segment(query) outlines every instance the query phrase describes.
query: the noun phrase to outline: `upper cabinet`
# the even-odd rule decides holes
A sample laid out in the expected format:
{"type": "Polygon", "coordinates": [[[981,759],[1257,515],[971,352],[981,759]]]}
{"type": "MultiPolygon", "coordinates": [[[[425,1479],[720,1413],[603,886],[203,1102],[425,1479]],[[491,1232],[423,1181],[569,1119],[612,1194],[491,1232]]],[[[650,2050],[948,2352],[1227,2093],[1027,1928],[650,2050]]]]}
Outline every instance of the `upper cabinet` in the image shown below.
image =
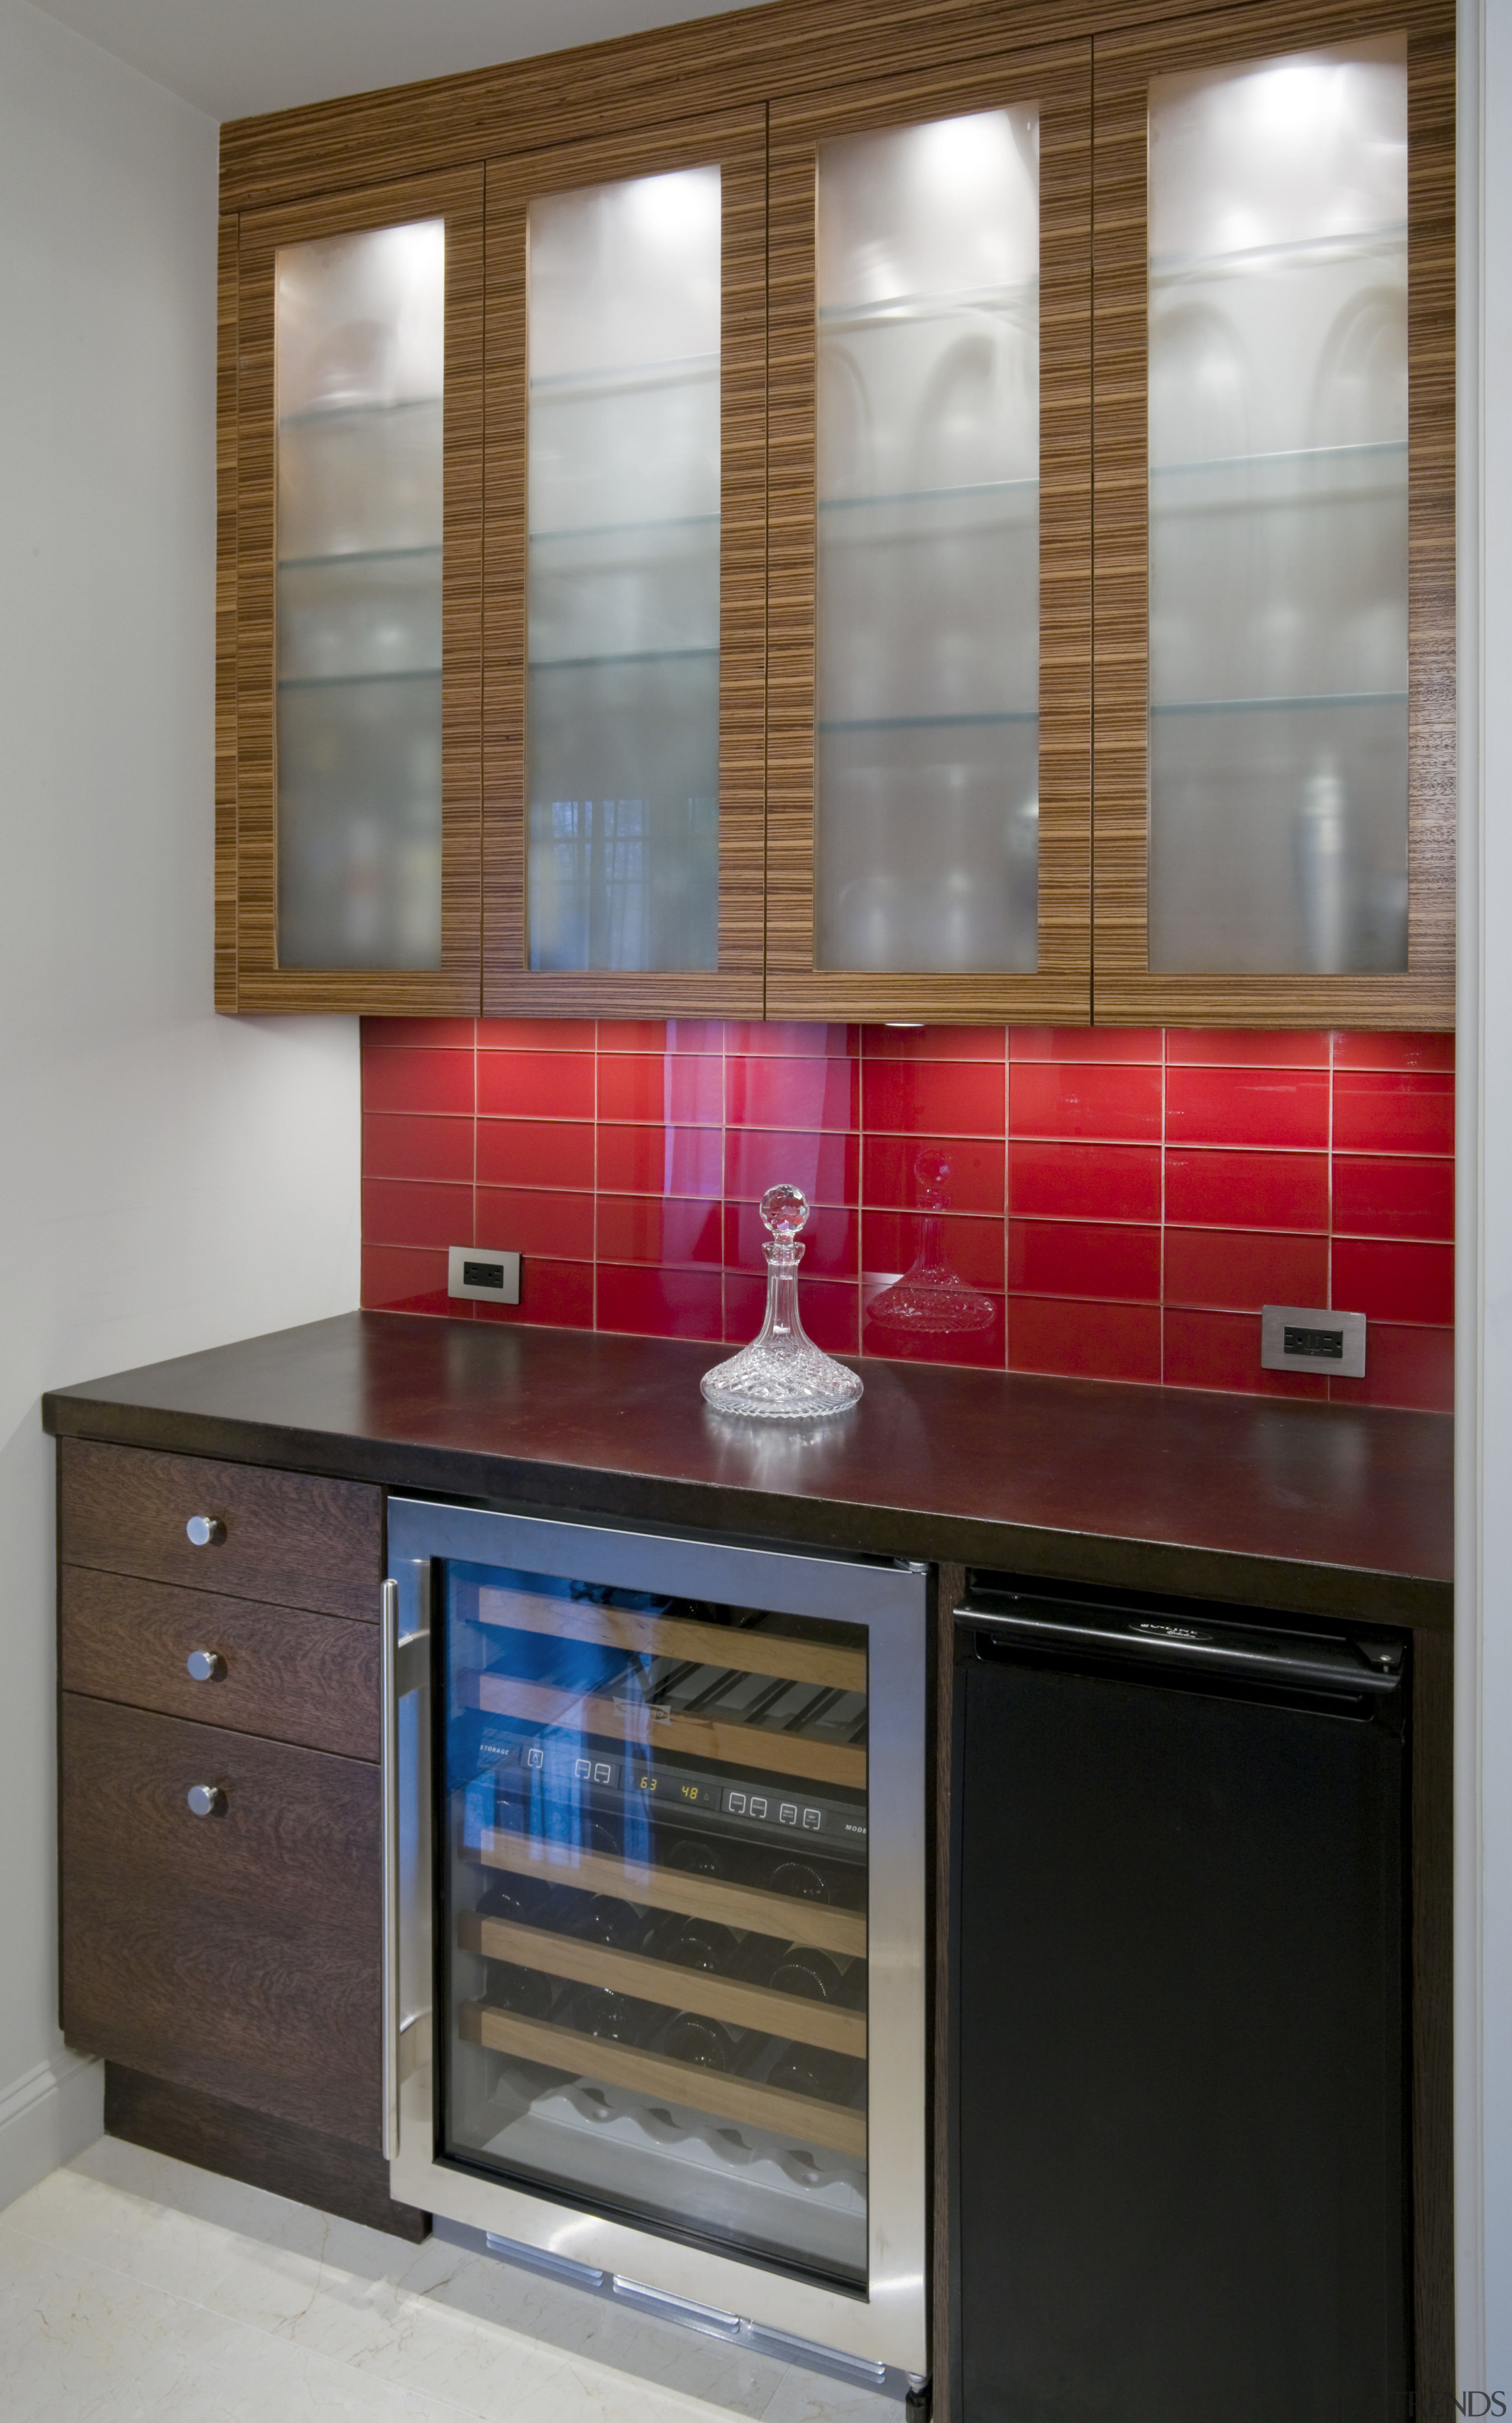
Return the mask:
{"type": "Polygon", "coordinates": [[[921,14],[893,36],[910,71],[861,80],[832,0],[784,5],[473,77],[229,130],[223,164],[217,912],[217,1005],[394,1013],[1395,1025],[1452,1023],[1454,903],[1453,20],[1438,0],[1375,14],[1340,0],[1125,26],[1129,0],[1108,0],[1078,41],[1055,40],[1051,0],[921,14]]]}

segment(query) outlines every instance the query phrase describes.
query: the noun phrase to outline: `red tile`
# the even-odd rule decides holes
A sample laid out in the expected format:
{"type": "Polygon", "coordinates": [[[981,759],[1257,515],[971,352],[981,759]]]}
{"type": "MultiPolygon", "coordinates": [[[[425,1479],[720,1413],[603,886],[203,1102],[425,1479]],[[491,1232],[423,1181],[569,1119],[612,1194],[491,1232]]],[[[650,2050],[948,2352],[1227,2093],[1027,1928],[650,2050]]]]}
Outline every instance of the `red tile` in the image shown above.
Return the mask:
{"type": "Polygon", "coordinates": [[[361,1021],[361,1040],[363,1052],[410,1048],[460,1048],[472,1051],[479,1022],[471,1019],[420,1018],[410,1019],[364,1017],[361,1021]]]}
{"type": "Polygon", "coordinates": [[[723,1189],[722,1135],[719,1128],[624,1127],[602,1124],[597,1131],[597,1183],[605,1192],[632,1193],[719,1198],[723,1189]]]}
{"type": "Polygon", "coordinates": [[[393,1246],[364,1241],[362,1252],[361,1303],[365,1308],[466,1315],[468,1307],[451,1302],[447,1293],[448,1258],[445,1249],[393,1246]]]}
{"type": "Polygon", "coordinates": [[[1328,1144],[1330,1078],[1325,1069],[1240,1069],[1172,1067],[1166,1071],[1166,1133],[1168,1145],[1218,1145],[1323,1149],[1328,1144]]]}
{"type": "Polygon", "coordinates": [[[473,1191],[470,1185],[369,1179],[362,1185],[362,1227],[364,1240],[383,1244],[447,1249],[452,1244],[473,1243],[473,1191]]]}
{"type": "Polygon", "coordinates": [[[1367,1336],[1366,1371],[1361,1379],[1331,1379],[1328,1389],[1332,1400],[1449,1413],[1454,1410],[1454,1332],[1450,1328],[1426,1326],[1402,1327],[1372,1323],[1367,1336]]]}
{"type": "Polygon", "coordinates": [[[1167,1220],[1181,1225],[1243,1228],[1273,1228],[1326,1233],[1329,1226],[1329,1163],[1326,1155],[1171,1148],[1166,1154],[1165,1200],[1167,1220]]]}
{"type": "Polygon", "coordinates": [[[859,1196],[860,1139],[853,1133],[809,1133],[738,1128],[726,1131],[724,1192],[729,1200],[756,1202],[770,1184],[792,1183],[799,1186],[811,1203],[854,1204],[859,1196]]]}
{"type": "MultiPolygon", "coordinates": [[[[855,1278],[858,1266],[858,1220],[856,1212],[840,1207],[818,1206],[811,1212],[801,1234],[806,1249],[801,1267],[805,1283],[811,1275],[830,1278],[855,1278]]],[[[761,1274],[765,1270],[763,1246],[770,1238],[761,1219],[756,1199],[727,1203],[725,1213],[725,1261],[728,1267],[761,1274]]]]}
{"type": "Polygon", "coordinates": [[[1007,1362],[1009,1370],[1083,1378],[1158,1383],[1160,1376],[1160,1309],[1156,1306],[1094,1303],[1016,1295],[1010,1304],[1007,1362]]]}
{"type": "Polygon", "coordinates": [[[1005,1148],[1000,1141],[867,1135],[862,1142],[863,1198],[873,1208],[921,1209],[921,1195],[930,1195],[942,1210],[1001,1216],[1004,1203],[1005,1148]]]}
{"type": "Polygon", "coordinates": [[[1001,1137],[1004,1132],[1004,1070],[1001,1063],[935,1062],[892,1063],[878,1061],[864,1063],[864,1123],[868,1132],[887,1132],[910,1135],[1001,1137]]]}
{"type": "MultiPolygon", "coordinates": [[[[1004,1229],[1002,1220],[964,1217],[953,1213],[938,1216],[935,1246],[946,1267],[968,1287],[1001,1295],[1004,1288],[1004,1229]]],[[[924,1246],[924,1220],[916,1213],[870,1210],[863,1214],[862,1264],[864,1273],[895,1275],[907,1271],[924,1246]]]]}
{"type": "Polygon", "coordinates": [[[949,1026],[925,1024],[918,1026],[868,1025],[861,1030],[862,1053],[865,1059],[898,1062],[954,1060],[1001,1062],[1006,1054],[1006,1029],[1001,1026],[949,1026]]]}
{"type": "Polygon", "coordinates": [[[720,1055],[724,1048],[724,1027],[722,1021],[691,1020],[646,1021],[603,1019],[598,1023],[598,1048],[601,1053],[681,1053],[720,1055]]]}
{"type": "Polygon", "coordinates": [[[1158,1302],[1160,1293],[1160,1228],[1110,1224],[1084,1225],[1066,1221],[1041,1223],[1014,1220],[1009,1228],[1009,1289],[1016,1294],[1079,1296],[1109,1301],[1158,1302]]]}
{"type": "Polygon", "coordinates": [[[1376,1159],[1339,1154],[1333,1162],[1333,1227],[1336,1235],[1450,1241],[1454,1237],[1455,1167],[1453,1161],[1437,1159],[1376,1159]]]}
{"type": "Polygon", "coordinates": [[[720,1340],[722,1334],[722,1281],[719,1274],[698,1271],[670,1271],[601,1263],[597,1272],[597,1328],[648,1336],[720,1340]]]}
{"type": "Polygon", "coordinates": [[[476,1232],[472,1243],[494,1250],[518,1252],[527,1257],[546,1257],[556,1260],[591,1260],[593,1254],[593,1197],[591,1193],[480,1187],[477,1191],[476,1232]]]}
{"type": "Polygon", "coordinates": [[[625,1054],[603,1056],[598,1063],[598,1108],[600,1117],[607,1120],[718,1126],[722,1117],[722,1061],[714,1055],[625,1054]]]}
{"type": "Polygon", "coordinates": [[[1453,1154],[1454,1148],[1454,1079],[1446,1074],[1339,1069],[1333,1080],[1333,1141],[1335,1152],[1453,1154]]]}
{"type": "Polygon", "coordinates": [[[478,1320],[501,1323],[590,1329],[593,1326],[593,1267],[585,1261],[557,1261],[539,1257],[526,1259],[521,1270],[521,1303],[516,1307],[475,1305],[472,1308],[478,1320]]]}
{"type": "Polygon", "coordinates": [[[1166,1033],[1167,1066],[1190,1065],[1223,1067],[1294,1067],[1325,1068],[1329,1065],[1331,1037],[1327,1031],[1185,1030],[1173,1028],[1166,1033]]]}
{"type": "Polygon", "coordinates": [[[1051,1063],[1016,1063],[1009,1071],[1009,1131],[1010,1136],[1117,1142],[1158,1142],[1161,1132],[1162,1069],[1158,1067],[1051,1063]]]}
{"type": "Polygon", "coordinates": [[[1014,1213],[1047,1218],[1109,1219],[1122,1221],[1159,1221],[1161,1211],[1161,1156],[1158,1147],[1013,1141],[1008,1148],[1009,1207],[1014,1213]]]}
{"type": "Polygon", "coordinates": [[[669,1266],[718,1266],[721,1260],[721,1208],[717,1202],[640,1196],[599,1196],[597,1207],[597,1253],[606,1260],[626,1263],[650,1263],[669,1266]]]}
{"type": "Polygon", "coordinates": [[[480,1116],[545,1119],[591,1119],[594,1116],[596,1060],[591,1053],[496,1052],[478,1055],[478,1109],[480,1116]]]}
{"type": "Polygon", "coordinates": [[[1456,1064],[1454,1034],[1436,1032],[1340,1032],[1333,1037],[1335,1068],[1453,1072],[1456,1064]]]}
{"type": "Polygon", "coordinates": [[[1207,1310],[1168,1309],[1164,1316],[1164,1375],[1166,1386],[1323,1400],[1330,1383],[1310,1373],[1268,1370],[1262,1369],[1260,1322],[1256,1315],[1207,1310]]]}
{"type": "Polygon", "coordinates": [[[1164,1035],[1160,1028],[1142,1029],[1104,1027],[1074,1028],[1014,1026],[1008,1030],[1010,1060],[1018,1061],[1090,1062],[1106,1064],[1161,1063],[1164,1056],[1164,1035]]]}
{"type": "Polygon", "coordinates": [[[477,1021],[477,1041],[480,1051],[521,1051],[556,1053],[594,1051],[596,1031],[593,1020],[549,1019],[523,1020],[494,1019],[477,1021]]]}
{"type": "Polygon", "coordinates": [[[477,1125],[477,1177],[479,1184],[591,1190],[594,1182],[594,1129],[591,1123],[480,1119],[477,1125]]]}
{"type": "Polygon", "coordinates": [[[729,1021],[725,1027],[725,1049],[728,1053],[766,1057],[800,1057],[854,1056],[858,1049],[858,1028],[843,1022],[729,1021]]]}
{"type": "Polygon", "coordinates": [[[726,1111],[732,1125],[772,1129],[780,1128],[847,1131],[857,1128],[859,1098],[858,1063],[851,1057],[738,1057],[726,1058],[726,1111]]]}
{"type": "MultiPolygon", "coordinates": [[[[800,1307],[805,1331],[826,1353],[854,1355],[858,1353],[859,1291],[856,1282],[802,1278],[800,1307]]],[[[728,1272],[725,1280],[725,1340],[732,1349],[750,1342],[760,1331],[764,1316],[766,1291],[764,1280],[746,1273],[728,1272]]]]}
{"type": "Polygon", "coordinates": [[[474,1105],[474,1055],[470,1050],[396,1049],[365,1052],[362,1058],[362,1112],[446,1113],[472,1116],[474,1105]]]}
{"type": "Polygon", "coordinates": [[[1164,1298],[1167,1304],[1257,1312],[1267,1302],[1322,1307],[1328,1301],[1329,1248],[1326,1237],[1223,1229],[1167,1227],[1165,1239],[1164,1298]]]}
{"type": "Polygon", "coordinates": [[[473,1177],[474,1122],[470,1117],[375,1112],[365,1114],[362,1122],[362,1154],[364,1173],[371,1177],[461,1180],[470,1184],[473,1177]]]}
{"type": "Polygon", "coordinates": [[[1332,1307],[1364,1312],[1371,1320],[1451,1325],[1454,1318],[1454,1248],[1446,1244],[1335,1239],[1332,1251],[1332,1307]]]}
{"type": "Polygon", "coordinates": [[[888,1290],[869,1288],[862,1321],[862,1352],[867,1357],[1002,1370],[1005,1352],[1005,1307],[1002,1296],[982,1294],[975,1309],[987,1317],[971,1325],[941,1330],[917,1330],[889,1317],[888,1290]]]}

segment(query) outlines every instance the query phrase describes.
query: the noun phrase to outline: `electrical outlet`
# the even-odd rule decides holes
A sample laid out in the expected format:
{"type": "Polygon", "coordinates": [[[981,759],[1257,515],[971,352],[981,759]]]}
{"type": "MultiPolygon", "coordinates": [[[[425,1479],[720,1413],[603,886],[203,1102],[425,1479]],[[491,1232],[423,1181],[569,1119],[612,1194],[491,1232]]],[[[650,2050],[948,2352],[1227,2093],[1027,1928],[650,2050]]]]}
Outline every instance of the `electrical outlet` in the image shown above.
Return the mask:
{"type": "Polygon", "coordinates": [[[1262,1307],[1262,1369],[1310,1370],[1334,1376],[1362,1377],[1366,1360],[1366,1317],[1358,1313],[1279,1306],[1262,1307]]]}
{"type": "Polygon", "coordinates": [[[520,1300],[521,1255],[513,1252],[499,1252],[473,1247],[453,1246],[449,1249],[449,1297],[488,1303],[516,1306],[520,1300]]]}

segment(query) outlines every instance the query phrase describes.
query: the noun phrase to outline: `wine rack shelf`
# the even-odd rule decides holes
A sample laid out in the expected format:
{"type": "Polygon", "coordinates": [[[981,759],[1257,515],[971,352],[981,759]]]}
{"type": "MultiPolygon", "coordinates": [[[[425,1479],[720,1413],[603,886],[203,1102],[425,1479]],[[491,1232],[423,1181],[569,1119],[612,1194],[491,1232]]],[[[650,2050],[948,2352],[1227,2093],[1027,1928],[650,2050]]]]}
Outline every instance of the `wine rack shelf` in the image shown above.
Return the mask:
{"type": "Polygon", "coordinates": [[[635,1904],[710,1920],[843,1956],[865,1956],[868,1926],[862,1913],[678,1870],[635,1865],[614,1857],[485,1828],[469,1854],[490,1868],[607,1894],[635,1904]]]}
{"type": "Polygon", "coordinates": [[[644,1614],[562,1600],[490,1585],[479,1590],[478,1620],[484,1623],[555,1639],[564,1638],[655,1656],[683,1658],[701,1664],[864,1693],[867,1671],[865,1652],[743,1627],[714,1625],[685,1619],[644,1614]]]}
{"type": "Polygon", "coordinates": [[[864,1750],[739,1724],[662,1711],[654,1704],[620,1701],[489,1673],[460,1677],[456,1694],[462,1704],[531,1723],[709,1758],[764,1772],[865,1790],[868,1755],[864,1750]]]}

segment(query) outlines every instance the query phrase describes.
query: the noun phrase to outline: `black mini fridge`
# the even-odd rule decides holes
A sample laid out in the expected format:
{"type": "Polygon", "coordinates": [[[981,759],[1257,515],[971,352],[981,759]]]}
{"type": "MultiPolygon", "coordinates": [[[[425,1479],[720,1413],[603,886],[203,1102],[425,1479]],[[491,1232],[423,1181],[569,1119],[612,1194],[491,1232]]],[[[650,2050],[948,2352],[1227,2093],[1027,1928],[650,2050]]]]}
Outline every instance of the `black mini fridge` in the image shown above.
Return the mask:
{"type": "Polygon", "coordinates": [[[1401,1636],[1348,1625],[1310,1633],[1188,1607],[1093,1603],[974,1576],[955,1622],[953,1968],[949,2058],[952,2150],[951,2423],[1392,2423],[1410,2413],[1406,1961],[1407,1651],[1401,1636]]]}

